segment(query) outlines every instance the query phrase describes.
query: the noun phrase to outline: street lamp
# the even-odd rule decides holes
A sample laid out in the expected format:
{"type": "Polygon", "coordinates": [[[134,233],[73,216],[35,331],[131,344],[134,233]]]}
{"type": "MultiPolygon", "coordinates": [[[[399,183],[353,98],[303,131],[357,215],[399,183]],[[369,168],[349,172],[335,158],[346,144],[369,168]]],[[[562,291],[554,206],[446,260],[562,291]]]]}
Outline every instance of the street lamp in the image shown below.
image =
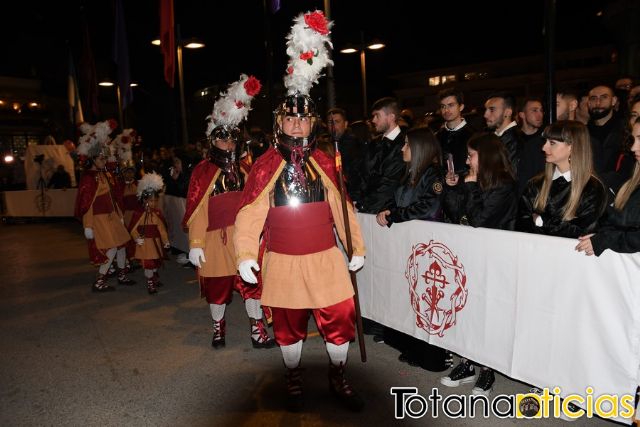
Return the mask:
{"type": "Polygon", "coordinates": [[[121,99],[121,95],[119,85],[115,85],[115,83],[109,80],[103,80],[98,83],[99,86],[104,87],[111,87],[115,86],[116,88],[116,92],[118,108],[118,114],[119,124],[123,129],[125,125],[123,119],[123,115],[121,99]]]}
{"type": "Polygon", "coordinates": [[[364,41],[364,34],[361,30],[360,35],[360,45],[348,45],[344,48],[340,50],[341,53],[348,54],[359,52],[360,54],[361,76],[363,100],[363,109],[364,119],[368,118],[368,104],[367,95],[366,72],[366,49],[377,50],[384,48],[385,44],[377,40],[372,41],[366,45],[364,41]]]}
{"type": "MultiPolygon", "coordinates": [[[[195,38],[185,39],[181,39],[180,31],[180,27],[178,24],[177,29],[176,55],[178,66],[178,74],[180,97],[182,132],[183,145],[188,145],[188,137],[186,113],[186,106],[184,90],[184,82],[183,67],[182,52],[183,48],[192,49],[197,49],[205,47],[205,44],[201,41],[195,38]]],[[[151,43],[156,46],[160,46],[162,42],[158,39],[154,39],[151,43]]]]}

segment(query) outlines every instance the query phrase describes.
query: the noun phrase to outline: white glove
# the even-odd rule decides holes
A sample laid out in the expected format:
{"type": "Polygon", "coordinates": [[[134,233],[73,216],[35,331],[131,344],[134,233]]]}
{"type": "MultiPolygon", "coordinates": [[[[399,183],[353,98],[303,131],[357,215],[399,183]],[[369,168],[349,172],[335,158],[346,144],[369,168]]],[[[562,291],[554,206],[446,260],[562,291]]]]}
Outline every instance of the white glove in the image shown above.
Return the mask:
{"type": "Polygon", "coordinates": [[[135,241],[136,245],[142,246],[144,243],[144,239],[140,237],[138,238],[136,238],[135,241]]]}
{"type": "Polygon", "coordinates": [[[93,230],[92,228],[85,228],[84,231],[85,238],[89,240],[94,239],[94,235],[93,230]]]}
{"type": "Polygon", "coordinates": [[[190,263],[199,268],[202,267],[201,262],[206,262],[203,249],[201,248],[192,248],[189,252],[189,256],[188,256],[190,263]]]}
{"type": "Polygon", "coordinates": [[[257,284],[257,279],[252,269],[252,268],[260,272],[260,268],[256,260],[251,259],[243,261],[239,264],[238,270],[242,279],[246,282],[252,284],[257,284]]]}
{"type": "Polygon", "coordinates": [[[356,271],[363,267],[365,258],[362,256],[356,256],[354,255],[348,265],[348,269],[351,271],[356,271]]]}

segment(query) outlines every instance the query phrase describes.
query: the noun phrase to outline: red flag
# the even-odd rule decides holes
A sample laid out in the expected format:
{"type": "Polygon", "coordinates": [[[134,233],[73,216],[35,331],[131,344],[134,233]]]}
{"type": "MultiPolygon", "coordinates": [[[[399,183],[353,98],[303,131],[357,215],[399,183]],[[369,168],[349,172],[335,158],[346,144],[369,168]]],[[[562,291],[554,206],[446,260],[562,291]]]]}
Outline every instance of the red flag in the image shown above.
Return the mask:
{"type": "MultiPolygon", "coordinates": [[[[126,32],[125,19],[122,0],[116,0],[115,13],[114,47],[113,50],[113,61],[117,64],[118,74],[118,84],[122,100],[121,108],[124,109],[133,101],[133,92],[130,85],[131,81],[129,63],[128,45],[126,32]]],[[[120,125],[124,127],[125,124],[120,125]]]]}
{"type": "Polygon", "coordinates": [[[82,53],[80,61],[80,77],[85,89],[86,101],[85,106],[87,110],[89,116],[88,120],[92,121],[97,119],[100,114],[98,100],[98,91],[97,74],[91,46],[89,29],[85,14],[82,14],[82,53]]]}
{"type": "Polygon", "coordinates": [[[161,48],[164,59],[164,75],[166,80],[170,87],[174,88],[175,62],[176,49],[175,44],[174,19],[174,15],[173,0],[160,0],[160,34],[161,48]]]}

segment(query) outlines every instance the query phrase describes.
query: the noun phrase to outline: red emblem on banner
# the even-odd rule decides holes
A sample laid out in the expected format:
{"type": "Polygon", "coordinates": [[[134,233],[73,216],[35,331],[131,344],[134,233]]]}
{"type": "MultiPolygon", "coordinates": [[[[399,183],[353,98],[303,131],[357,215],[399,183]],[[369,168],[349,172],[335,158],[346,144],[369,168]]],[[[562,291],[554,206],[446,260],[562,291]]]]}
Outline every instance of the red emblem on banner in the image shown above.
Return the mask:
{"type": "Polygon", "coordinates": [[[466,276],[463,266],[458,258],[447,246],[442,243],[431,240],[428,244],[421,243],[413,246],[411,255],[408,260],[405,274],[410,286],[411,305],[416,315],[416,325],[431,335],[443,336],[446,330],[455,325],[457,312],[463,309],[467,300],[466,276]]]}

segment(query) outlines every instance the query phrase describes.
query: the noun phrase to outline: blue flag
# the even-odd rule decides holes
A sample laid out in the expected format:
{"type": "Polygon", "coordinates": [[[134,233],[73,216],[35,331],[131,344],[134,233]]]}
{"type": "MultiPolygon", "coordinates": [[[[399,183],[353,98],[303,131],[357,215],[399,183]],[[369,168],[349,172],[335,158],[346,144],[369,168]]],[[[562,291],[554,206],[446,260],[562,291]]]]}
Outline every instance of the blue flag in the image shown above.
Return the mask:
{"type": "Polygon", "coordinates": [[[274,14],[280,9],[281,5],[280,0],[271,0],[271,10],[272,14],[274,14]]]}

